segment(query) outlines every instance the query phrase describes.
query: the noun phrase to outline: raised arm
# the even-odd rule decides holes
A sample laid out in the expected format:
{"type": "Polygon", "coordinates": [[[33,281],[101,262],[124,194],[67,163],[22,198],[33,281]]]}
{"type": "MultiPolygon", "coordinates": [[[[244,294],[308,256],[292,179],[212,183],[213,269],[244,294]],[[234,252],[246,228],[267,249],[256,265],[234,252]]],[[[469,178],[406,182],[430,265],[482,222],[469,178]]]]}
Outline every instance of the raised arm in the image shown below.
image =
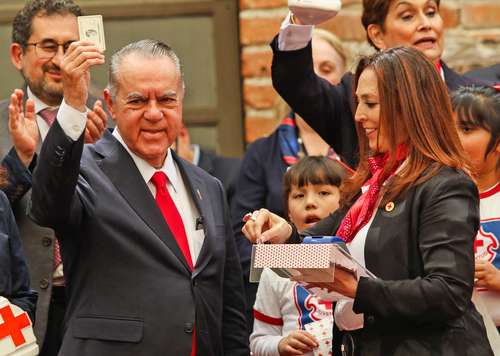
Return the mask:
{"type": "Polygon", "coordinates": [[[297,113],[331,146],[340,154],[349,165],[355,167],[358,161],[357,152],[357,139],[352,110],[352,77],[349,73],[344,76],[338,85],[333,85],[316,75],[314,71],[311,42],[306,42],[303,47],[294,43],[291,47],[287,43],[287,39],[294,38],[296,31],[302,32],[300,26],[291,24],[287,25],[285,21],[280,32],[270,44],[273,51],[272,74],[273,86],[291,107],[297,113]]]}
{"type": "MultiPolygon", "coordinates": [[[[79,41],[71,44],[62,60],[61,67],[63,80],[64,98],[59,109],[56,120],[43,143],[39,159],[34,173],[32,201],[30,216],[40,225],[55,228],[63,228],[68,225],[77,226],[81,220],[82,214],[81,204],[76,193],[76,188],[79,177],[80,161],[83,149],[84,137],[87,120],[87,110],[85,106],[88,96],[90,76],[89,71],[92,66],[104,63],[104,57],[97,48],[89,42],[79,41]]],[[[94,112],[106,115],[98,103],[94,108],[94,112]]],[[[81,177],[81,187],[87,186],[81,177]]]]}

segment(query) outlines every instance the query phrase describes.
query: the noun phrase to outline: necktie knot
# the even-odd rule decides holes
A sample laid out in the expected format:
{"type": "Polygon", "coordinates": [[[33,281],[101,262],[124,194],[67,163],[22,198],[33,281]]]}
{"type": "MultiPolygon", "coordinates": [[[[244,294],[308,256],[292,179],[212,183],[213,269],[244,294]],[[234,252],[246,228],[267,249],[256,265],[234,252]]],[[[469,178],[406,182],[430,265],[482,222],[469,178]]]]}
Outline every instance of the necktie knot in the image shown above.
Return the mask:
{"type": "Polygon", "coordinates": [[[56,119],[57,112],[58,111],[51,108],[46,108],[39,112],[39,114],[49,126],[50,128],[56,119]]]}
{"type": "Polygon", "coordinates": [[[168,179],[165,173],[161,171],[159,171],[154,173],[151,179],[151,181],[155,187],[157,191],[164,190],[166,189],[166,186],[168,179]]]}

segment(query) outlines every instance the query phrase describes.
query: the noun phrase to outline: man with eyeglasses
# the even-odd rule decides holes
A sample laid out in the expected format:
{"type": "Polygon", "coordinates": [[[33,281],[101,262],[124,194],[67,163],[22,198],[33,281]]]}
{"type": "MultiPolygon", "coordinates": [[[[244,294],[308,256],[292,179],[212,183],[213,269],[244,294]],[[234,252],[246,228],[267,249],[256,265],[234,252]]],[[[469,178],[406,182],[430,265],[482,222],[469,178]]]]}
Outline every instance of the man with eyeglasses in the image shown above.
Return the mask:
{"type": "MultiPolygon", "coordinates": [[[[36,120],[25,120],[24,124],[13,130],[8,124],[10,98],[0,102],[0,157],[9,156],[10,162],[17,161],[24,170],[15,173],[30,177],[36,163],[36,152],[55,118],[57,110],[63,98],[63,87],[60,66],[64,54],[70,44],[79,39],[77,16],[83,15],[80,7],[71,0],[30,0],[17,14],[13,21],[12,38],[10,53],[12,63],[26,81],[23,90],[16,90],[14,95],[21,106],[26,106],[26,113],[31,112],[36,114],[36,120]]],[[[31,276],[31,287],[39,293],[35,322],[35,333],[43,356],[56,356],[59,350],[63,332],[63,320],[65,312],[65,299],[64,278],[58,243],[52,230],[35,225],[26,215],[27,204],[30,199],[31,191],[24,194],[29,187],[19,187],[17,197],[15,192],[9,196],[19,229],[31,276]]],[[[105,118],[90,115],[86,129],[86,142],[94,142],[101,136],[106,124],[105,118]]],[[[101,106],[100,102],[91,98],[87,103],[87,107],[101,106]]]]}

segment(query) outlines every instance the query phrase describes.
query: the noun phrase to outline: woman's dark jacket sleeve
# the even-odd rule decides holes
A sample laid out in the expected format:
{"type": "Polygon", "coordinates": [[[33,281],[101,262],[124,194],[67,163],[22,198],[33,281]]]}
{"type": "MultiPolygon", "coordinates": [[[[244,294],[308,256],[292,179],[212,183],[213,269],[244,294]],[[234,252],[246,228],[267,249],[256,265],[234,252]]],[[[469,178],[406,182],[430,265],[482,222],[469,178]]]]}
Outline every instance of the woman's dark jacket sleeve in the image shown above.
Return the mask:
{"type": "Polygon", "coordinates": [[[272,74],[273,86],[289,105],[297,113],[342,157],[344,161],[352,167],[356,167],[359,159],[357,136],[352,113],[352,76],[349,72],[343,77],[338,85],[333,85],[316,75],[313,68],[311,41],[305,48],[292,51],[279,51],[278,46],[277,36],[270,45],[273,51],[272,74]]]}

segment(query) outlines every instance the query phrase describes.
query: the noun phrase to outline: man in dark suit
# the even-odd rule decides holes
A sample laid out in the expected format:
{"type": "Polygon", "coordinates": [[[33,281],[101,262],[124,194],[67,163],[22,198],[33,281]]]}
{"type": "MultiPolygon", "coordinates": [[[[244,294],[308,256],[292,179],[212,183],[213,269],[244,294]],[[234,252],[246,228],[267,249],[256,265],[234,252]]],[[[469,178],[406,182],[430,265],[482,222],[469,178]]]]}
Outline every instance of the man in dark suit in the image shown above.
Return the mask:
{"type": "MultiPolygon", "coordinates": [[[[40,139],[45,137],[49,127],[42,116],[44,112],[57,109],[62,99],[62,80],[59,65],[68,44],[79,39],[76,17],[82,14],[80,8],[70,0],[34,0],[28,2],[15,16],[12,27],[12,43],[9,48],[12,63],[22,76],[25,82],[22,91],[17,91],[18,99],[28,106],[36,114],[33,120],[26,121],[22,128],[12,138],[8,122],[10,98],[0,102],[0,157],[8,156],[13,160],[20,160],[26,168],[24,172],[17,170],[19,174],[30,175],[36,164],[36,152],[40,139]]],[[[53,356],[57,354],[61,339],[61,327],[65,311],[64,283],[61,265],[54,269],[54,252],[55,236],[52,230],[35,224],[26,216],[27,206],[30,195],[30,185],[25,185],[7,193],[17,222],[31,277],[31,286],[39,293],[35,325],[35,333],[43,356],[53,356]],[[54,276],[58,277],[58,286],[54,287],[54,276]]],[[[89,142],[94,141],[101,135],[103,127],[98,127],[90,120],[86,138],[89,142]]],[[[95,99],[88,102],[90,108],[94,103],[95,99]]]]}
{"type": "Polygon", "coordinates": [[[169,148],[175,140],[181,122],[184,88],[179,60],[170,47],[158,41],[144,40],[125,46],[110,59],[110,83],[104,94],[108,107],[117,127],[112,133],[106,131],[102,139],[94,145],[82,146],[89,70],[91,66],[104,63],[104,57],[98,49],[88,42],[77,42],[70,45],[61,65],[64,84],[64,99],[57,118],[43,145],[34,175],[31,215],[39,224],[54,228],[61,243],[67,290],[69,295],[65,329],[60,355],[82,356],[193,355],[249,355],[245,317],[242,276],[232,234],[227,204],[221,183],[202,170],[181,159],[169,148]]]}

